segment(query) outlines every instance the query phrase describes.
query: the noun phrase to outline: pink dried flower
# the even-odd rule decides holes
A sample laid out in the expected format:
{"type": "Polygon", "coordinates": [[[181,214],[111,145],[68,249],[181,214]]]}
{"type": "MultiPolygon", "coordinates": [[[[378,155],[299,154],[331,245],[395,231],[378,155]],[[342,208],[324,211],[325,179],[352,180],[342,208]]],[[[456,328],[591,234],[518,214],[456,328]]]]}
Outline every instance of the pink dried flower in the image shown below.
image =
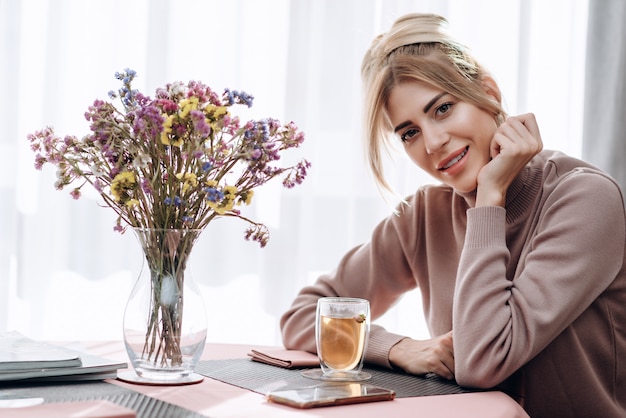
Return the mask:
{"type": "Polygon", "coordinates": [[[82,137],[70,135],[60,138],[50,126],[26,136],[35,155],[35,167],[40,170],[46,163],[57,167],[56,189],[62,189],[76,181],[81,182],[69,194],[78,200],[83,185],[90,184],[118,215],[115,230],[123,233],[125,226],[148,228],[203,228],[216,217],[227,216],[237,217],[250,223],[245,237],[266,246],[270,234],[265,226],[244,216],[238,206],[249,203],[254,189],[279,176],[285,187],[291,188],[303,181],[310,163],[304,160],[289,166],[277,166],[283,152],[300,145],[305,138],[292,121],[284,125],[272,118],[248,121],[242,124],[238,116],[232,114],[232,108],[237,105],[252,106],[253,97],[245,92],[226,89],[221,96],[200,81],[169,83],[156,90],[154,100],[131,87],[135,74],[131,69],[115,75],[123,84],[119,91],[109,93],[109,97],[119,99],[121,108],[108,101],[96,99],[83,115],[90,124],[90,133],[82,137]]]}

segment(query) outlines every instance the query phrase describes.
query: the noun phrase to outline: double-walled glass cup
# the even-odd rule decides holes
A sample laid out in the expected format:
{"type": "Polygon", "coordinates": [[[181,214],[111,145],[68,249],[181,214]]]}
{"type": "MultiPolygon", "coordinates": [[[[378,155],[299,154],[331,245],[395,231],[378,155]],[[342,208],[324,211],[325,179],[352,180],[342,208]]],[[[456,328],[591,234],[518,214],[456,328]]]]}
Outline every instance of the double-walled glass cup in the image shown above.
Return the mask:
{"type": "Polygon", "coordinates": [[[370,310],[369,301],[357,298],[337,297],[326,297],[318,299],[315,324],[317,352],[321,369],[306,371],[302,375],[323,380],[348,381],[366,380],[372,376],[370,374],[362,371],[369,336],[370,324],[370,310]]]}

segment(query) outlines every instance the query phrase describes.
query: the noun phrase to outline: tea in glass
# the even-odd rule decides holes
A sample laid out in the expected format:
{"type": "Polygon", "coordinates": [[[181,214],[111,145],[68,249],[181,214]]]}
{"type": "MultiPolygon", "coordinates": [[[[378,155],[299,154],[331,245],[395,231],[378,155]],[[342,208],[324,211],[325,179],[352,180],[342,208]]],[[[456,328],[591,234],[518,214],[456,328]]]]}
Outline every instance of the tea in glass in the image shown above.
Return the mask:
{"type": "Polygon", "coordinates": [[[331,297],[318,299],[316,315],[316,340],[317,352],[321,368],[320,370],[303,372],[304,376],[326,380],[356,381],[368,379],[371,375],[362,371],[368,340],[370,324],[370,316],[369,301],[357,298],[331,297]]]}

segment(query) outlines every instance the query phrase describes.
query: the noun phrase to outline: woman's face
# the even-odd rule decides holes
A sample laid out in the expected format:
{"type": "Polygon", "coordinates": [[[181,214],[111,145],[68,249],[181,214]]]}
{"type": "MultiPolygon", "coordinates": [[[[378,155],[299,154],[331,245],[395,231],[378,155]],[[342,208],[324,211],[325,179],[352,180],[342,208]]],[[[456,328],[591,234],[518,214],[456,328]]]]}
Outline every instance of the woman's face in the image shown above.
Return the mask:
{"type": "Polygon", "coordinates": [[[477,188],[477,177],[481,168],[490,161],[490,145],[496,129],[495,117],[474,105],[462,101],[444,91],[420,82],[407,82],[398,85],[392,89],[387,108],[394,131],[402,142],[405,150],[413,162],[436,179],[450,186],[459,192],[471,192],[477,188]]]}

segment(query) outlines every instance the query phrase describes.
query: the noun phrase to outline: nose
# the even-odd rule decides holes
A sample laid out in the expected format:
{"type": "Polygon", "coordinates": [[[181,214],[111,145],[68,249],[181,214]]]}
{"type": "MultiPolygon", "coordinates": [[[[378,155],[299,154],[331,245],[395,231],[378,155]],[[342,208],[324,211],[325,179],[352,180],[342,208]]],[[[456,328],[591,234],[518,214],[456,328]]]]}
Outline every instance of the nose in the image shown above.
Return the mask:
{"type": "Polygon", "coordinates": [[[427,154],[433,154],[437,152],[443,148],[449,141],[451,137],[441,128],[432,126],[422,131],[425,147],[427,154]]]}

